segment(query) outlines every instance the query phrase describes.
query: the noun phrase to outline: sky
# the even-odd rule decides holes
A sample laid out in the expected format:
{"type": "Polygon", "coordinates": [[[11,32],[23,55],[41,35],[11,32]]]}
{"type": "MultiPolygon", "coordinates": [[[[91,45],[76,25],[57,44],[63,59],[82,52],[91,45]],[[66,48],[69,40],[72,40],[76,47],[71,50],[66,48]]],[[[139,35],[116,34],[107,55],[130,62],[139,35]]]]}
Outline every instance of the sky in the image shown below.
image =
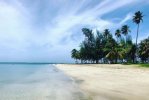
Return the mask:
{"type": "Polygon", "coordinates": [[[73,48],[78,48],[81,42],[84,38],[83,33],[82,35],[81,29],[85,27],[95,30],[99,30],[101,32],[106,28],[110,29],[111,33],[115,34],[114,33],[115,29],[119,28],[123,25],[128,24],[131,30],[130,34],[135,42],[136,34],[136,30],[137,26],[132,21],[132,17],[135,12],[139,10],[143,12],[144,18],[143,22],[140,26],[139,41],[149,36],[149,0],[0,0],[0,62],[37,62],[66,63],[70,63],[74,61],[71,58],[71,53],[70,53],[73,48]]]}

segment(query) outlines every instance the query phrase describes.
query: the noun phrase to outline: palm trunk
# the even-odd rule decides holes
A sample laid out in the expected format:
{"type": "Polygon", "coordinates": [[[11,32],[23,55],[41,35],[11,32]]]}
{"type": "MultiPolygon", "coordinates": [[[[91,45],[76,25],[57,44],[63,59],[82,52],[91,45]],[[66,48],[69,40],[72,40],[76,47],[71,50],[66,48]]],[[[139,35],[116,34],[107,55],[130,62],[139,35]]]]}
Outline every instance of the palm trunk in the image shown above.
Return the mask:
{"type": "Polygon", "coordinates": [[[125,49],[127,45],[127,35],[126,33],[125,40],[125,49]]]}
{"type": "Polygon", "coordinates": [[[135,63],[135,58],[133,58],[133,63],[135,63]]]}
{"type": "Polygon", "coordinates": [[[137,62],[137,53],[138,49],[137,48],[138,48],[137,43],[138,39],[139,27],[139,23],[137,28],[137,32],[136,41],[136,64],[137,62]]]}
{"type": "Polygon", "coordinates": [[[96,60],[96,64],[100,63],[99,62],[99,60],[96,60]]]}
{"type": "Polygon", "coordinates": [[[139,30],[139,23],[138,25],[137,31],[136,42],[136,47],[137,45],[138,36],[139,30]]]}
{"type": "MultiPolygon", "coordinates": [[[[126,33],[125,42],[125,50],[127,47],[127,35],[126,33]]],[[[126,59],[125,59],[127,63],[128,61],[128,55],[126,53],[126,59]]]]}

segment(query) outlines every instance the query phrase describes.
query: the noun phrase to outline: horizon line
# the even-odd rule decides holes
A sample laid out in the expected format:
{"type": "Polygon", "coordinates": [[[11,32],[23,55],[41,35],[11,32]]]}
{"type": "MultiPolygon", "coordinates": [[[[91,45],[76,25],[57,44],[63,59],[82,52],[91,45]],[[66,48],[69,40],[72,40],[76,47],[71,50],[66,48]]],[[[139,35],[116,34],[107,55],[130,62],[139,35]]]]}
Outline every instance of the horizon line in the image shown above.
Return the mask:
{"type": "Polygon", "coordinates": [[[47,62],[0,62],[0,64],[67,64],[65,63],[59,63],[47,62]]]}

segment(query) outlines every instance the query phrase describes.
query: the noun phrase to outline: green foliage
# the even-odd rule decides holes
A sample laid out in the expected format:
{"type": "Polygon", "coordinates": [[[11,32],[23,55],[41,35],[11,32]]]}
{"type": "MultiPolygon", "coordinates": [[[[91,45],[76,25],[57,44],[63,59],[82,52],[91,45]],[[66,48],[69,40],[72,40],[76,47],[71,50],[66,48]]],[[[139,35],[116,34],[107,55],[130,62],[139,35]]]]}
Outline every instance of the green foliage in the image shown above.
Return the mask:
{"type": "Polygon", "coordinates": [[[77,59],[80,59],[80,55],[79,51],[78,51],[75,49],[74,48],[71,52],[71,57],[75,59],[77,63],[77,59]]]}
{"type": "Polygon", "coordinates": [[[105,38],[109,38],[107,37],[111,34],[110,33],[109,29],[105,29],[103,33],[103,35],[105,38]]]}
{"type": "Polygon", "coordinates": [[[142,62],[147,62],[148,59],[149,61],[149,37],[146,39],[142,40],[140,44],[139,45],[139,53],[138,51],[139,54],[140,59],[141,57],[142,62]]]}
{"type": "Polygon", "coordinates": [[[131,32],[128,25],[123,25],[125,26],[122,26],[121,30],[122,34],[126,35],[125,36],[130,32],[131,32]]]}
{"type": "Polygon", "coordinates": [[[117,38],[117,43],[118,41],[121,37],[121,31],[122,30],[118,29],[115,31],[115,35],[117,38]]]}
{"type": "Polygon", "coordinates": [[[133,22],[137,24],[140,24],[141,21],[143,21],[143,13],[141,11],[137,11],[134,15],[133,18],[133,22]]]}
{"type": "Polygon", "coordinates": [[[121,37],[121,30],[117,29],[115,33],[115,34],[118,38],[121,37]]]}
{"type": "MultiPolygon", "coordinates": [[[[136,51],[138,54],[142,62],[145,63],[149,62],[149,37],[146,39],[142,40],[140,44],[139,45],[139,52],[137,52],[137,49],[137,45],[132,42],[132,39],[130,35],[128,34],[131,32],[129,26],[127,25],[123,25],[121,29],[117,29],[115,32],[115,36],[117,37],[117,42],[115,39],[112,35],[109,29],[105,29],[101,34],[98,30],[94,33],[93,32],[91,29],[87,28],[83,28],[82,31],[85,37],[80,46],[80,49],[78,50],[74,49],[73,48],[71,57],[77,60],[77,59],[81,61],[81,63],[120,63],[134,63],[136,58],[136,51]],[[125,36],[125,40],[124,38],[125,36]]],[[[136,12],[134,17],[133,18],[133,22],[136,22],[134,23],[139,24],[143,17],[141,12],[137,11],[139,12],[136,12]]]]}

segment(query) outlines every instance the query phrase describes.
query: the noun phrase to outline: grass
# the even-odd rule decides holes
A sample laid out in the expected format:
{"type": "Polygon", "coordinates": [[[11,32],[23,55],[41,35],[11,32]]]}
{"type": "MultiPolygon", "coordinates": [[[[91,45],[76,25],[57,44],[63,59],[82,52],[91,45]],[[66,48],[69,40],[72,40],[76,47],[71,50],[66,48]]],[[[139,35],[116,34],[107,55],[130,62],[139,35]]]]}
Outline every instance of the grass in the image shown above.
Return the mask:
{"type": "Polygon", "coordinates": [[[134,64],[130,63],[126,63],[122,65],[136,65],[140,67],[145,67],[149,68],[149,64],[134,64]]]}
{"type": "Polygon", "coordinates": [[[149,64],[136,64],[139,65],[141,67],[148,67],[149,69],[149,64]]]}

